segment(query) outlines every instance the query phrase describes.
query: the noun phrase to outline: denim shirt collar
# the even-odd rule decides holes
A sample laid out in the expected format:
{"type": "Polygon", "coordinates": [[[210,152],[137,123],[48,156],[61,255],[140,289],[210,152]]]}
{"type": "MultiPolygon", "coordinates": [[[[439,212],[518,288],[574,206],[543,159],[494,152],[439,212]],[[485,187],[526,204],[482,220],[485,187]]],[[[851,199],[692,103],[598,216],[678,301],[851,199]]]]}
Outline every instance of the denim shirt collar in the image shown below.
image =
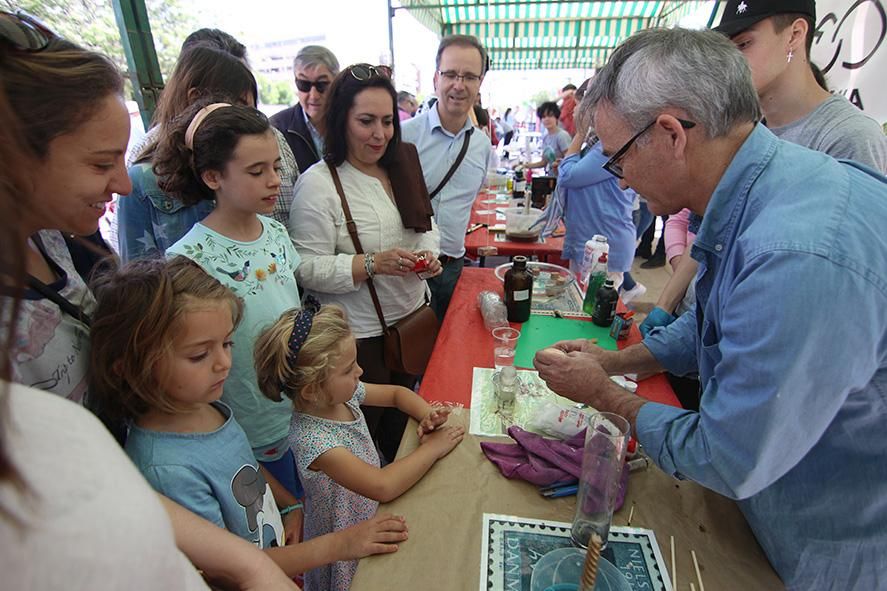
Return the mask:
{"type": "Polygon", "coordinates": [[[758,123],[737,152],[718,183],[708,203],[692,248],[691,255],[698,260],[702,260],[705,255],[702,251],[718,257],[722,255],[726,245],[731,243],[735,232],[736,224],[744,211],[749,191],[775,154],[779,140],[763,124],[758,123]]]}
{"type": "Polygon", "coordinates": [[[445,129],[442,125],[438,109],[438,104],[437,103],[427,112],[429,113],[428,118],[429,131],[433,133],[435,129],[440,129],[441,132],[453,138],[457,138],[464,132],[473,127],[471,119],[467,114],[466,116],[466,120],[462,128],[455,134],[445,129]]]}

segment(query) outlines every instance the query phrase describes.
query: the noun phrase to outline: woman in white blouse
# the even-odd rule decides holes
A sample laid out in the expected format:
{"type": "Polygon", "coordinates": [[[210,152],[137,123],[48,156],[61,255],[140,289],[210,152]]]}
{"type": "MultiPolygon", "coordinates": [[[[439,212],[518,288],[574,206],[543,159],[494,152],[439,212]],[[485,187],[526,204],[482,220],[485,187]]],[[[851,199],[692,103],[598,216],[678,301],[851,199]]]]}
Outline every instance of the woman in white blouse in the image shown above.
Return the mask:
{"type": "MultiPolygon", "coordinates": [[[[422,256],[428,266],[422,277],[434,276],[442,271],[436,256],[439,248],[439,234],[430,217],[430,203],[425,218],[420,212],[426,204],[415,202],[415,195],[395,195],[389,175],[400,144],[400,126],[397,114],[396,92],[389,78],[387,68],[359,64],[347,68],[339,74],[328,91],[324,158],[302,175],[296,185],[288,229],[303,262],[297,272],[299,284],[323,303],[335,303],[345,309],[352,329],[358,341],[358,363],[365,370],[361,380],[371,383],[391,383],[413,387],[416,377],[388,370],[384,364],[383,328],[372,301],[366,280],[372,276],[386,324],[391,325],[418,309],[426,300],[426,283],[413,268],[422,256]],[[345,214],[331,172],[331,166],[338,173],[364,254],[357,254],[345,222],[345,214]]],[[[369,426],[378,436],[383,453],[391,459],[396,451],[406,418],[395,409],[387,409],[380,425],[374,409],[366,409],[369,426]]]]}

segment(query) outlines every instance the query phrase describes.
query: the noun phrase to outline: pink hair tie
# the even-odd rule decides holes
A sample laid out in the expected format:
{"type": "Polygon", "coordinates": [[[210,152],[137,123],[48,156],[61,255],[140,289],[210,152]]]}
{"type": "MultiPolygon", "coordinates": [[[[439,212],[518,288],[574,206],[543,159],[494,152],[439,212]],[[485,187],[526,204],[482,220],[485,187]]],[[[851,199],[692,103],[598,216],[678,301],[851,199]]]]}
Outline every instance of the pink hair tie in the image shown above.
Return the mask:
{"type": "Polygon", "coordinates": [[[209,114],[218,109],[224,107],[231,107],[232,105],[228,103],[213,103],[204,107],[198,111],[190,123],[185,134],[185,144],[188,149],[193,151],[193,145],[194,137],[199,127],[209,114]]]}

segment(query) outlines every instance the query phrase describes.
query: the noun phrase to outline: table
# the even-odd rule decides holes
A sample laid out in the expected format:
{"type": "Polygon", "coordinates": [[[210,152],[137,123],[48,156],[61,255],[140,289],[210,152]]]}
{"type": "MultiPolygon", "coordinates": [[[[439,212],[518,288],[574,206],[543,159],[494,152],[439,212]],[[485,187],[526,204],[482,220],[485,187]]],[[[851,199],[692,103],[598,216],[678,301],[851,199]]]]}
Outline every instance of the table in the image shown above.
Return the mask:
{"type": "MultiPolygon", "coordinates": [[[[419,483],[401,497],[379,509],[405,516],[411,537],[393,554],[368,557],[361,561],[351,587],[355,591],[422,588],[436,591],[479,589],[483,513],[496,513],[556,521],[570,522],[575,508],[575,497],[546,500],[527,482],[506,480],[480,451],[479,442],[488,439],[470,435],[449,455],[437,463],[419,483]]],[[[631,525],[653,529],[666,562],[670,562],[669,535],[675,538],[678,589],[686,590],[696,579],[689,550],[695,550],[706,589],[721,591],[771,590],[783,588],[734,502],[693,483],[673,479],[654,466],[631,474],[624,507],[614,515],[614,525],[626,525],[632,505],[635,509],[631,525]]],[[[459,402],[467,406],[450,419],[468,427],[472,366],[492,366],[492,338],[484,328],[476,303],[476,294],[483,289],[501,290],[501,285],[489,269],[466,268],[458,284],[419,393],[428,400],[459,402]]],[[[638,393],[654,401],[679,405],[665,378],[642,381],[638,393]]],[[[409,422],[398,456],[411,452],[418,445],[414,421],[409,422]]],[[[628,344],[640,339],[636,333],[628,344]]]]}
{"type": "MultiPolygon", "coordinates": [[[[503,294],[503,285],[495,276],[492,269],[482,269],[466,267],[455,289],[419,391],[426,400],[456,402],[470,407],[472,373],[473,367],[493,367],[493,337],[484,325],[477,304],[477,293],[487,290],[503,294]]],[[[681,406],[663,374],[639,382],[638,394],[650,400],[676,406],[681,406]]],[[[621,348],[641,341],[641,335],[634,326],[629,340],[619,342],[621,348]]]]}
{"type": "MultiPolygon", "coordinates": [[[[380,507],[380,512],[404,515],[409,529],[409,539],[393,554],[367,557],[361,560],[351,587],[352,591],[424,589],[435,591],[458,591],[479,589],[483,513],[496,513],[563,522],[571,521],[575,507],[575,497],[545,500],[530,483],[505,479],[480,451],[479,442],[488,439],[467,435],[462,443],[433,467],[418,484],[399,498],[380,507]]],[[[762,591],[784,588],[769,564],[735,503],[694,483],[674,481],[656,467],[631,474],[624,506],[613,517],[614,525],[626,525],[631,506],[636,506],[631,525],[654,530],[664,559],[670,564],[669,535],[675,538],[678,590],[687,591],[692,580],[698,589],[690,551],[696,552],[705,589],[712,591],[762,591]]],[[[415,422],[411,421],[398,453],[402,455],[416,448],[415,422]]],[[[453,419],[468,424],[468,410],[453,419]]]]}
{"type": "MultiPolygon", "coordinates": [[[[544,242],[534,241],[528,241],[506,240],[499,242],[495,240],[495,236],[502,233],[492,232],[485,226],[466,235],[465,242],[466,254],[478,257],[480,266],[484,266],[486,254],[479,254],[479,249],[486,247],[495,247],[496,255],[512,257],[516,255],[535,256],[544,261],[566,266],[560,257],[563,250],[564,236],[545,238],[544,242]]],[[[470,219],[469,226],[479,223],[486,224],[505,223],[501,220],[496,221],[496,214],[482,214],[477,212],[490,211],[508,206],[506,203],[482,203],[495,198],[495,194],[481,191],[475,201],[470,219]]]]}

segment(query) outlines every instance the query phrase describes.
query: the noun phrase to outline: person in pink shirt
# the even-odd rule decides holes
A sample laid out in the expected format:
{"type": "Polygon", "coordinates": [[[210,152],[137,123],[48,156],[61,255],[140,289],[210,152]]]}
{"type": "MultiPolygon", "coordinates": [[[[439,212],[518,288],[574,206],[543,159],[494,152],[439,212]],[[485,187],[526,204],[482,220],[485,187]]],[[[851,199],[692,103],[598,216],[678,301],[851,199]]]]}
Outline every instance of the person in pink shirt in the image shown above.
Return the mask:
{"type": "Polygon", "coordinates": [[[399,120],[402,121],[412,118],[418,109],[418,104],[415,98],[411,93],[404,91],[400,91],[397,95],[398,112],[399,120]]]}

